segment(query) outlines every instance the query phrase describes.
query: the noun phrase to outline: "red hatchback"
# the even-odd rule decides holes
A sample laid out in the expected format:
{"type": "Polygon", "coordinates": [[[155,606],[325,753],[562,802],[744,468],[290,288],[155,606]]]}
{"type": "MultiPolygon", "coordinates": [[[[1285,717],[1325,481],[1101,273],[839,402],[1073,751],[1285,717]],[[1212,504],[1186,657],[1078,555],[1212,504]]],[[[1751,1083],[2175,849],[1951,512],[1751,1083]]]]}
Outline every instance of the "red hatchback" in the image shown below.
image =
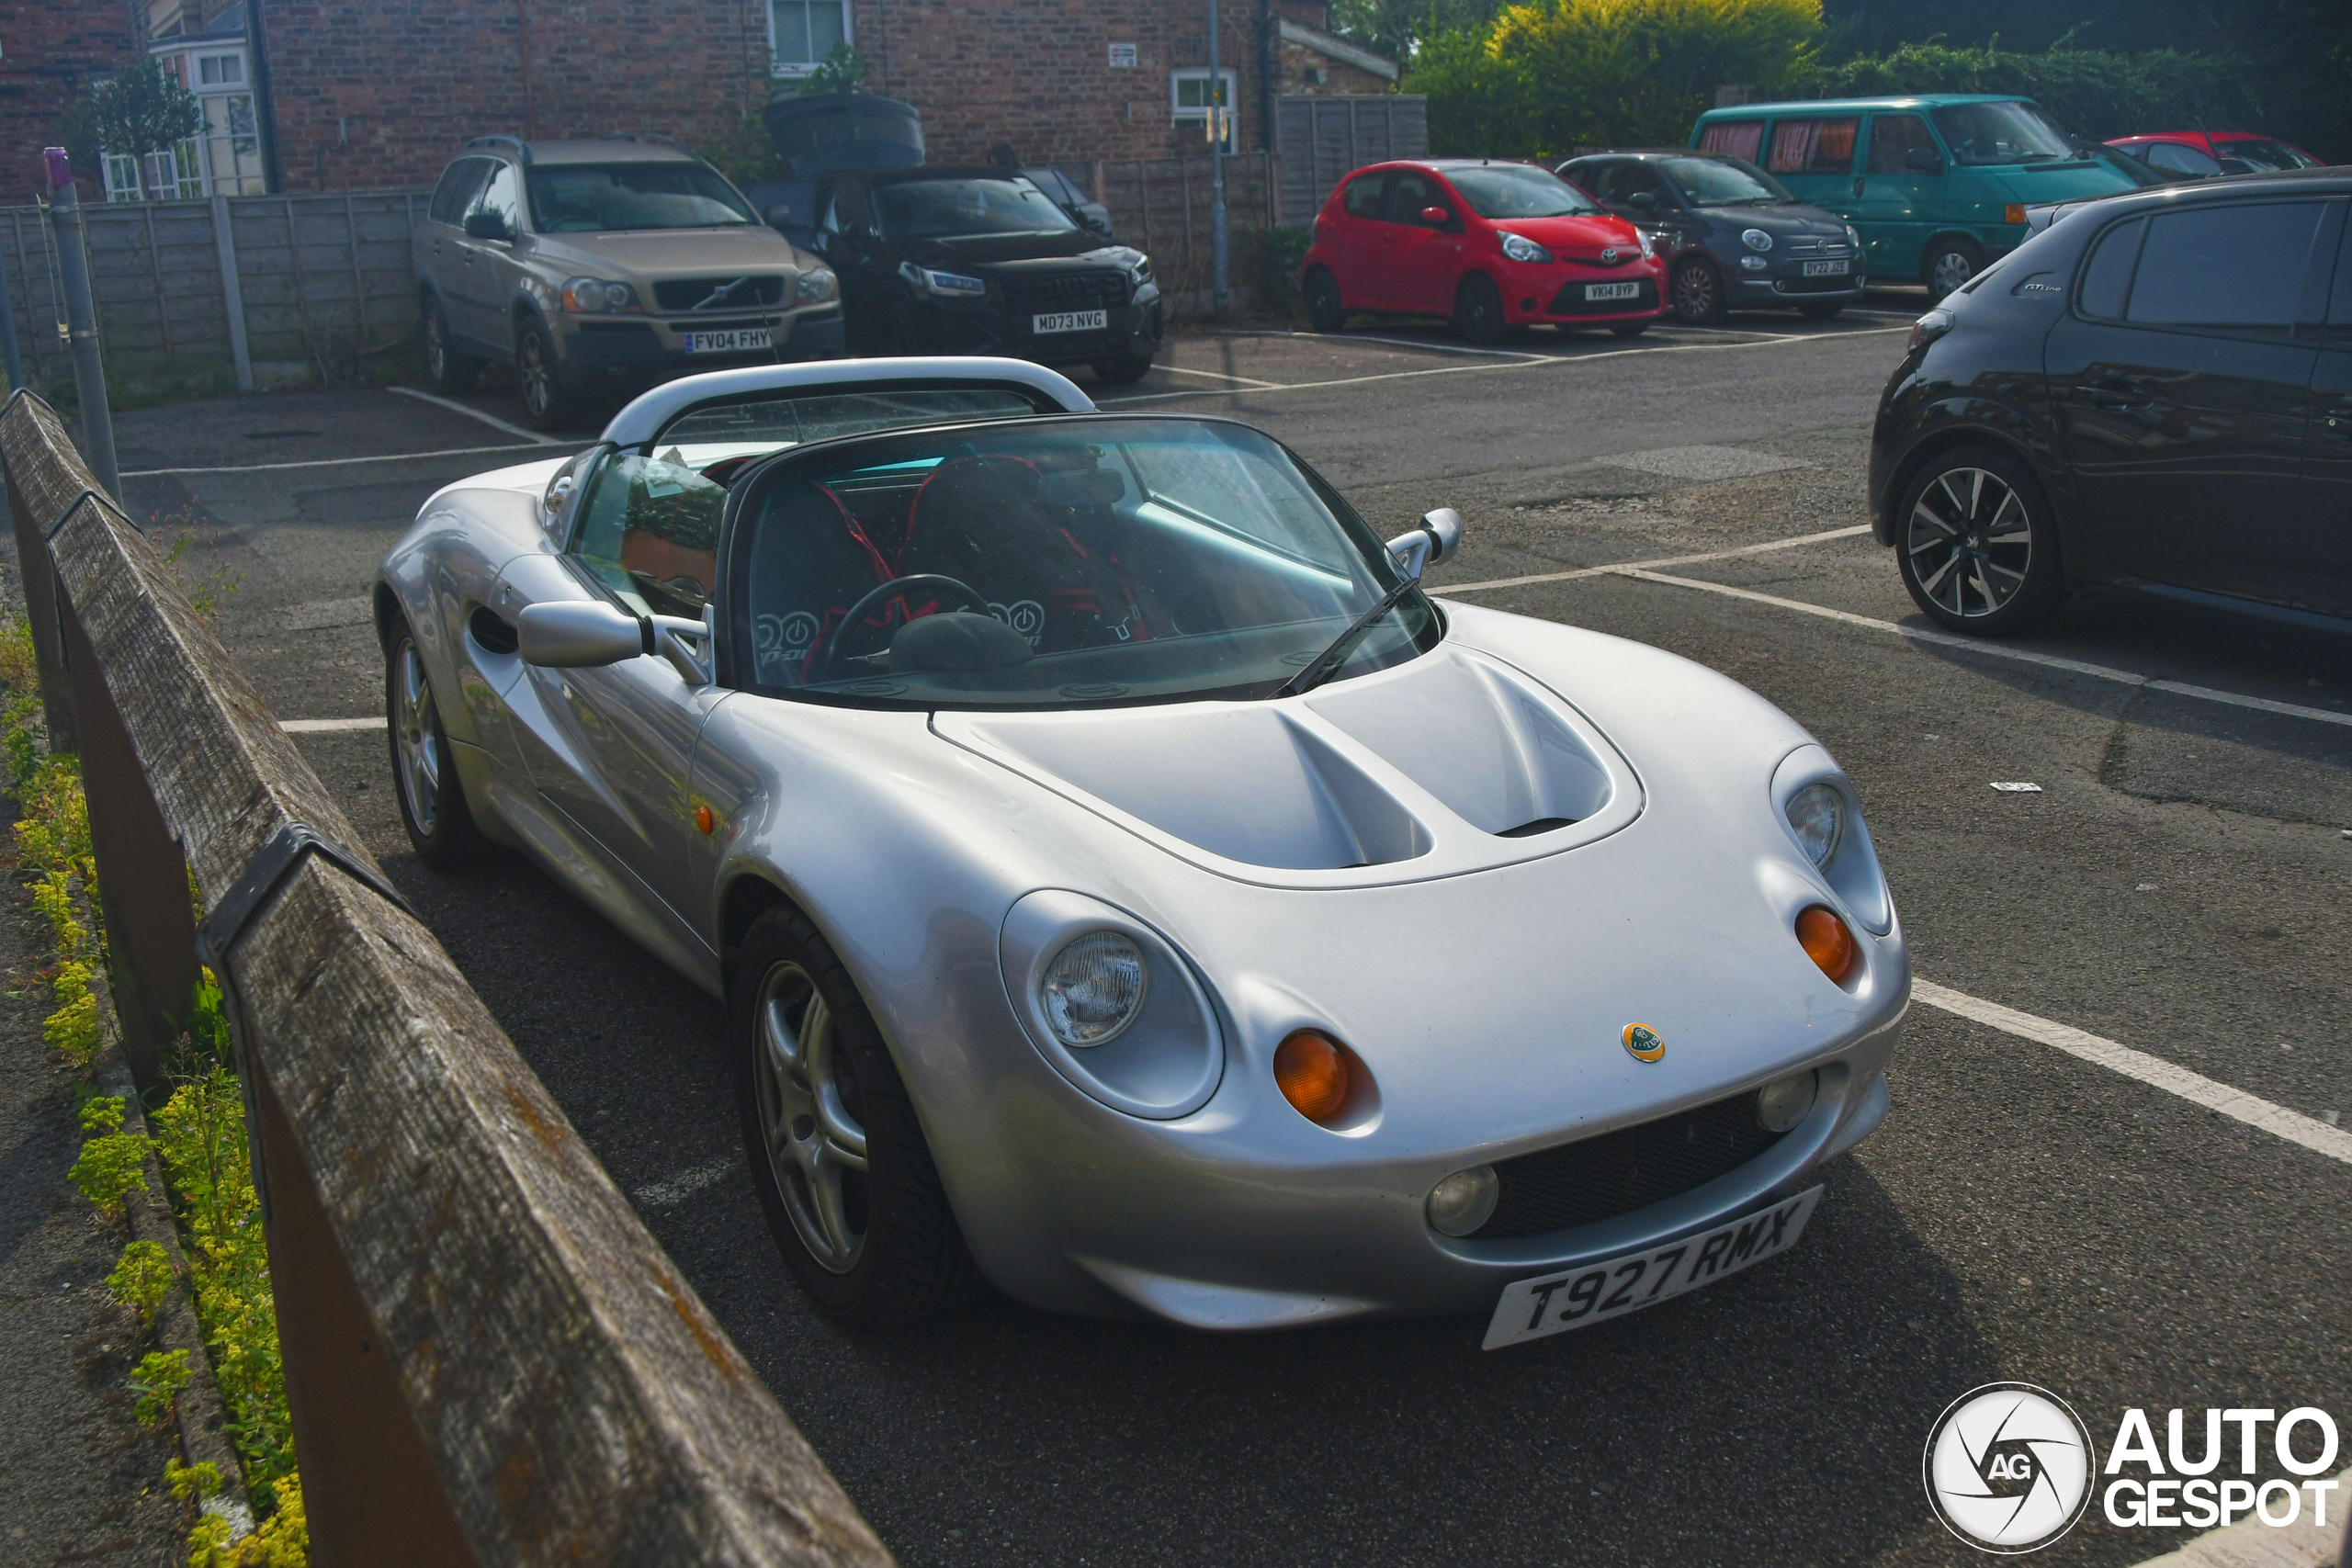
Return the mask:
{"type": "Polygon", "coordinates": [[[1662,312],[1662,266],[1647,236],[1544,168],[1476,159],[1382,164],[1358,171],[1340,182],[1316,220],[1314,242],[1302,265],[1299,283],[1310,319],[1317,331],[1336,331],[1352,311],[1448,316],[1472,343],[1494,344],[1523,325],[1547,321],[1558,327],[1605,326],[1622,335],[1636,335],[1662,312]]]}

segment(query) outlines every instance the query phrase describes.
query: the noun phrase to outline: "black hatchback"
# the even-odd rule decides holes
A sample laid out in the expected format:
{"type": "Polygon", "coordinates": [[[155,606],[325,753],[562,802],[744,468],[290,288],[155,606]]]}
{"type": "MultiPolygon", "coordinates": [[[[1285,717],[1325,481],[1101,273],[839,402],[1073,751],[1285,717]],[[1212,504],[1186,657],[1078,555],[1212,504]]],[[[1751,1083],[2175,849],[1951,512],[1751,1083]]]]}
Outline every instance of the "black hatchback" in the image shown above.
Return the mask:
{"type": "MultiPolygon", "coordinates": [[[[1031,179],[1006,168],[918,165],[828,175],[815,184],[808,240],[839,276],[852,349],[867,355],[1001,355],[1054,365],[1089,365],[1105,381],[1130,382],[1148,373],[1162,338],[1162,300],[1147,255],[1082,227],[1031,179]]],[[[786,217],[786,232],[797,240],[804,233],[786,217]]]]}
{"type": "Polygon", "coordinates": [[[1833,213],[1802,203],[1774,177],[1742,158],[1721,152],[1672,149],[1607,152],[1573,158],[1555,171],[1610,209],[1656,235],[1668,257],[1667,304],[1678,319],[1691,325],[1718,323],[1733,309],[1793,309],[1810,319],[1828,319],[1862,296],[1867,264],[1856,231],[1833,213]]]}
{"type": "Polygon", "coordinates": [[[1952,629],[1994,635],[2021,630],[2047,616],[2070,589],[2107,586],[2352,632],[2352,243],[2346,235],[2352,172],[2316,170],[2217,180],[2121,195],[2077,206],[1920,319],[1879,403],[1871,445],[1870,494],[1875,536],[1894,549],[1905,585],[1929,617],[1952,629]]]}

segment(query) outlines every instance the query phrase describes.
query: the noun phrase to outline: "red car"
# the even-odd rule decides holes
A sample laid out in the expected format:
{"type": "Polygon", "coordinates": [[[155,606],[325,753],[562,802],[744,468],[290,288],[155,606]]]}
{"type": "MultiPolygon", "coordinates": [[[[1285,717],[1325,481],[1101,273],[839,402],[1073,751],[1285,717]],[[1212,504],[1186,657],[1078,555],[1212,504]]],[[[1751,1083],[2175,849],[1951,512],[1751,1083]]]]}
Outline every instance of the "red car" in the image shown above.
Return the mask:
{"type": "Polygon", "coordinates": [[[1512,163],[1466,159],[1384,164],[1359,170],[1340,183],[1315,220],[1315,238],[1299,272],[1302,297],[1317,331],[1337,331],[1351,311],[1449,316],[1470,343],[1494,344],[1524,325],[1548,321],[1557,327],[1606,326],[1622,336],[1637,335],[1662,312],[1662,266],[1647,236],[1544,168],[1512,163]]]}
{"type": "Polygon", "coordinates": [[[2293,145],[2267,136],[2239,131],[2146,133],[2111,140],[2105,143],[2155,167],[2188,175],[2208,177],[2222,174],[2262,173],[2321,166],[2322,161],[2293,145]]]}

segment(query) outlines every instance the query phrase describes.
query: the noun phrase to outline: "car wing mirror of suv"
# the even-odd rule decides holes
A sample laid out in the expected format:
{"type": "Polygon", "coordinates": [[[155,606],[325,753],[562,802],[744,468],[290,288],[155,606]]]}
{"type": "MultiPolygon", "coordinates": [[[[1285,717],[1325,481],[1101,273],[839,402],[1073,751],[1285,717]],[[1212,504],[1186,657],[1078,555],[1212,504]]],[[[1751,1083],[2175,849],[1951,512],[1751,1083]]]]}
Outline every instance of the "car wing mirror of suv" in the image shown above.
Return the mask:
{"type": "Polygon", "coordinates": [[[786,228],[791,215],[791,209],[788,203],[778,202],[770,206],[762,214],[763,221],[770,227],[782,231],[786,228]]]}
{"type": "Polygon", "coordinates": [[[1627,204],[1635,209],[1647,212],[1655,209],[1657,205],[1657,197],[1654,192],[1647,190],[1638,190],[1630,194],[1627,198],[1627,204]]]}
{"type": "Polygon", "coordinates": [[[476,211],[467,215],[462,228],[466,236],[472,239],[506,242],[511,239],[505,221],[499,214],[484,211],[476,211]]]}

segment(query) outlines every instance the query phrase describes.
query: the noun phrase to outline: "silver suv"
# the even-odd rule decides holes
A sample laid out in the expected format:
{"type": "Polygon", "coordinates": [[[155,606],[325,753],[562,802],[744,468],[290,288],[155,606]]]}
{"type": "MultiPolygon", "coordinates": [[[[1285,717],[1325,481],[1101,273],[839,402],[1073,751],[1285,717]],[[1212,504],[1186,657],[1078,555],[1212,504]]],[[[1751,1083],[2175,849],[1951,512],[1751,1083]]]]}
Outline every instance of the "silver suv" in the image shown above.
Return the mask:
{"type": "Polygon", "coordinates": [[[670,375],[745,364],[833,357],[842,353],[843,331],[834,273],[761,220],[747,199],[715,169],[664,138],[627,135],[586,141],[526,142],[507,136],[476,137],[443,174],[413,243],[429,374],[442,392],[465,391],[489,359],[512,363],[527,423],[545,431],[570,424],[588,403],[609,402],[670,375]]]}

